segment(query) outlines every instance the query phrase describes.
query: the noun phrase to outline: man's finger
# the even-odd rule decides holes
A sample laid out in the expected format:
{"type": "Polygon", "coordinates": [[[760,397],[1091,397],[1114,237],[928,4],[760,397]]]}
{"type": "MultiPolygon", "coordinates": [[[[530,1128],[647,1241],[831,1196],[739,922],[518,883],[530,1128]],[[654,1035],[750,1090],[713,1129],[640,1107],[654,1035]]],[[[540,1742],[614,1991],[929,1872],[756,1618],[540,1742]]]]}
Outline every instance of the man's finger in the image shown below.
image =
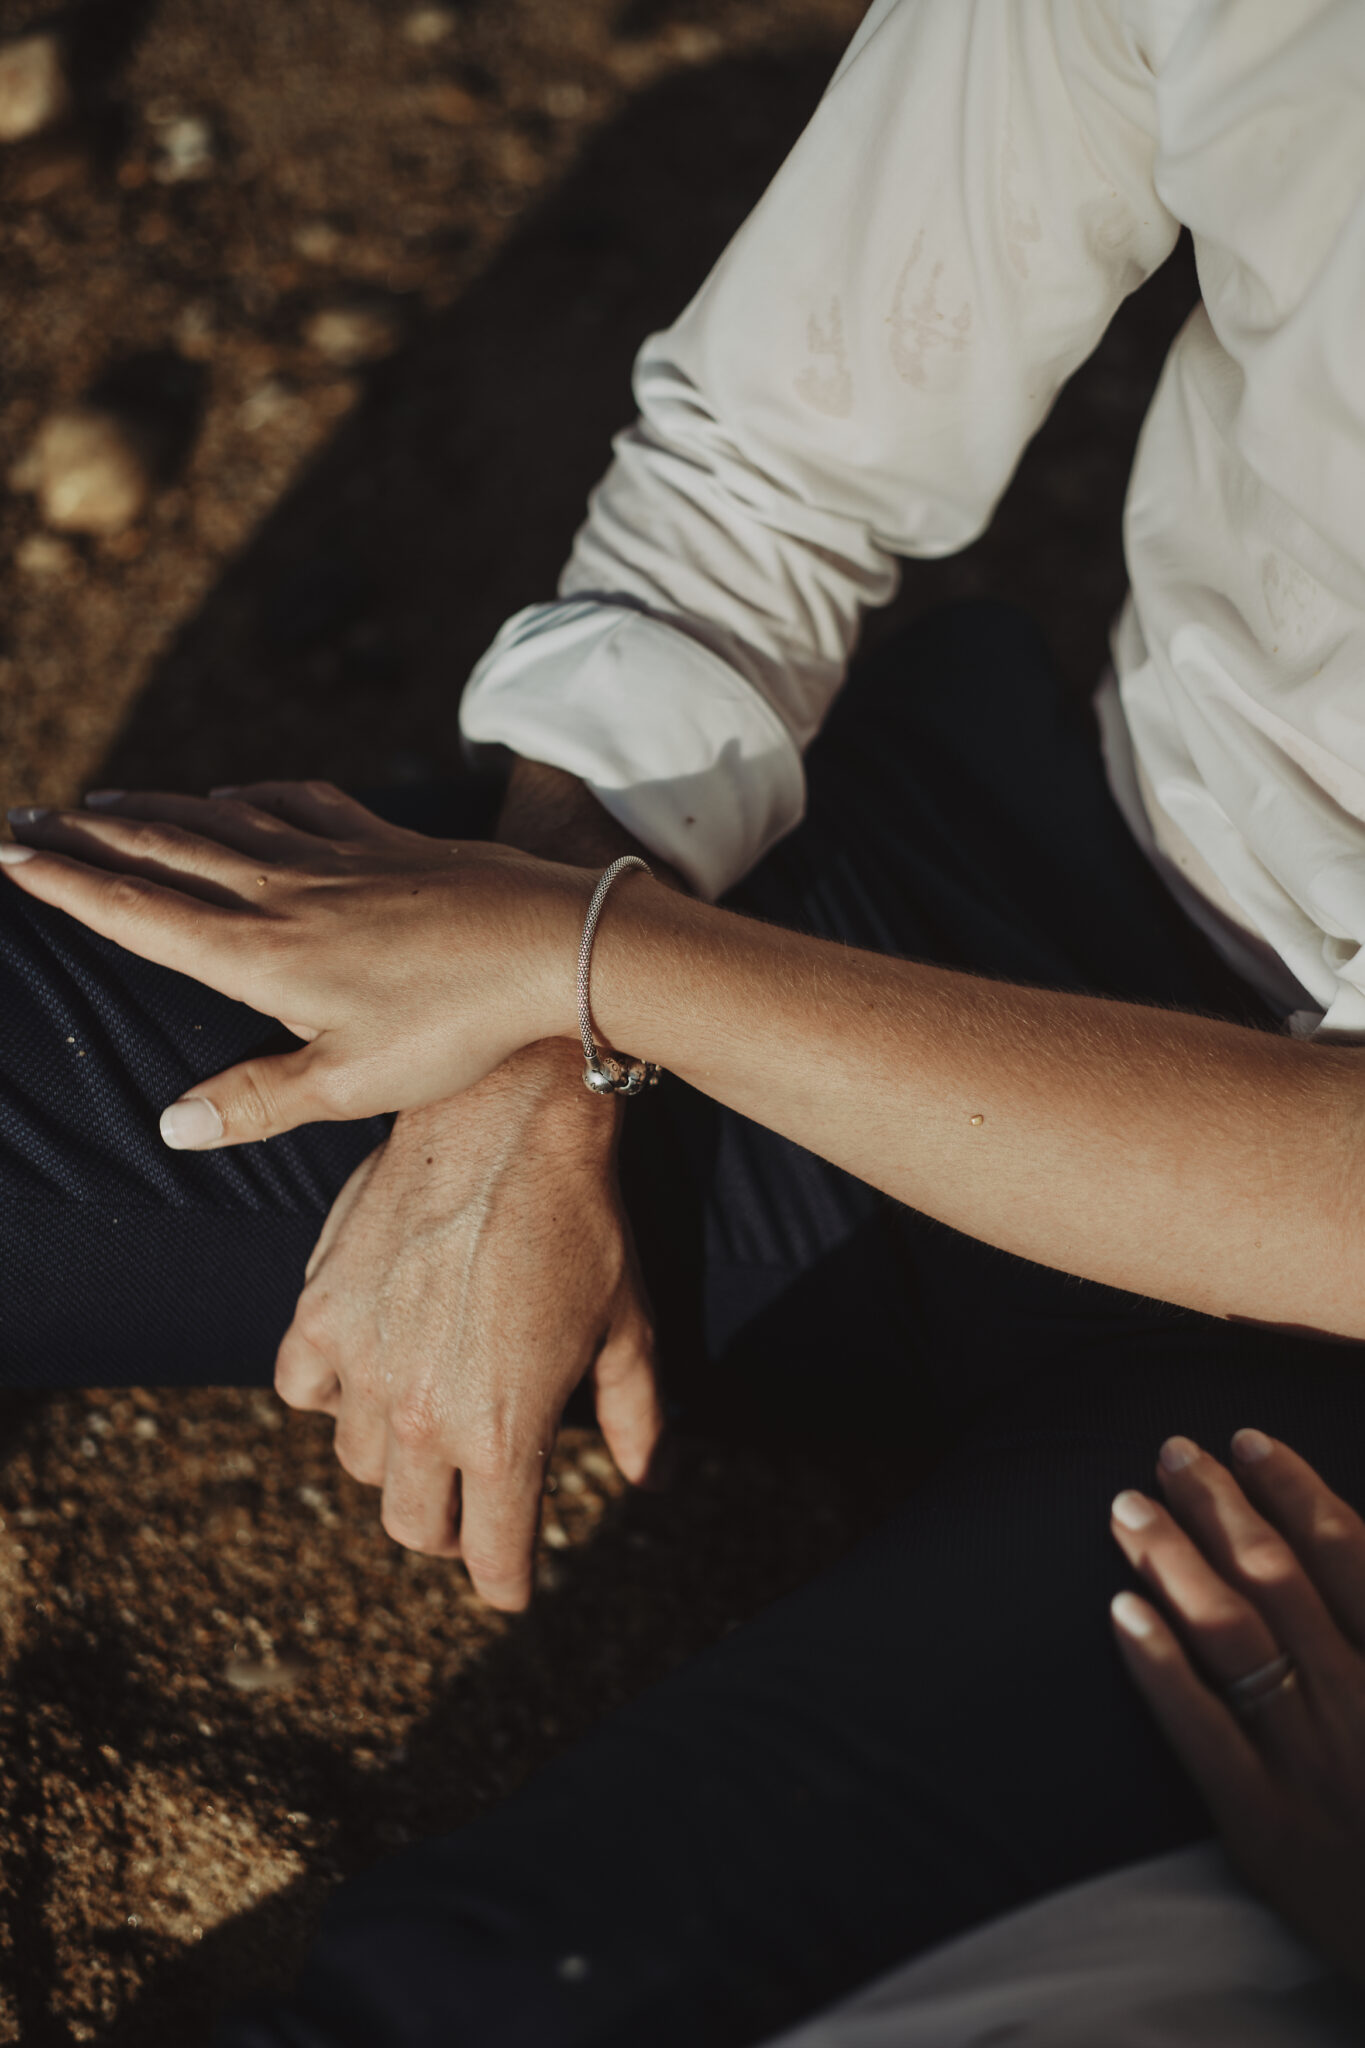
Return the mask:
{"type": "Polygon", "coordinates": [[[348,1397],[343,1390],[343,1396],[336,1414],[333,1444],[335,1456],[346,1472],[361,1484],[378,1487],[384,1483],[387,1460],[387,1433],[382,1415],[353,1396],[348,1397]]]}
{"type": "Polygon", "coordinates": [[[1171,1628],[1149,1603],[1129,1591],[1116,1596],[1111,1608],[1118,1646],[1129,1671],[1178,1756],[1195,1781],[1219,1824],[1243,1826],[1270,1789],[1267,1773],[1249,1738],[1227,1706],[1199,1679],[1171,1628]]]}
{"type": "Polygon", "coordinates": [[[1265,1514],[1279,1528],[1305,1566],[1337,1622],[1359,1649],[1365,1649],[1365,1521],[1321,1479],[1314,1468],[1287,1446],[1254,1429],[1239,1430],[1231,1445],[1240,1481],[1265,1514]]]}
{"type": "Polygon", "coordinates": [[[604,1440],[622,1474],[637,1486],[647,1478],[662,1433],[664,1417],[656,1379],[653,1329],[634,1293],[614,1324],[592,1370],[597,1418],[604,1440]]]}
{"type": "Polygon", "coordinates": [[[296,1410],[334,1414],[338,1412],[342,1396],[340,1380],[330,1360],[303,1334],[295,1321],[286,1333],[277,1353],[275,1371],[275,1389],[285,1404],[296,1410]]]}
{"type": "Polygon", "coordinates": [[[458,1478],[448,1458],[434,1452],[420,1452],[399,1442],[389,1431],[381,1510],[382,1525],[389,1536],[405,1548],[431,1555],[459,1556],[461,1547],[457,1538],[458,1478]]]}
{"type": "Polygon", "coordinates": [[[533,1465],[498,1475],[461,1470],[460,1552],[476,1590],[491,1606],[516,1612],[528,1606],[532,1588],[532,1558],[539,1516],[545,1462],[542,1458],[533,1465]]]}

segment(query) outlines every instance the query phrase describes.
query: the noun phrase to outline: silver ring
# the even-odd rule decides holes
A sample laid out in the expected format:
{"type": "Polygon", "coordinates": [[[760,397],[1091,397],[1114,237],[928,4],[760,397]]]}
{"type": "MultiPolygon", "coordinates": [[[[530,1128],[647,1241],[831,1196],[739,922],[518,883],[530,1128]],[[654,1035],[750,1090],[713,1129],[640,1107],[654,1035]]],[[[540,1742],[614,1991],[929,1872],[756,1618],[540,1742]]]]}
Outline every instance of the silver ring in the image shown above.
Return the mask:
{"type": "Polygon", "coordinates": [[[1294,1689],[1297,1684],[1297,1671],[1292,1659],[1283,1653],[1224,1687],[1223,1696],[1233,1711],[1243,1718],[1250,1715],[1277,1694],[1294,1689]]]}

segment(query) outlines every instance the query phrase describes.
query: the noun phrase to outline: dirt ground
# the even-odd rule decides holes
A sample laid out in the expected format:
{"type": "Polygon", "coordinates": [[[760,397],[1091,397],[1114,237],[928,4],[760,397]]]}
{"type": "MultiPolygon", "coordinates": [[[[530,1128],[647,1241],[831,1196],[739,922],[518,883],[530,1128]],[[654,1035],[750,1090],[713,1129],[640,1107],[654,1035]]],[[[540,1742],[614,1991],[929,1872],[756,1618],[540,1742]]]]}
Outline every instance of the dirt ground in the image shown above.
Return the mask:
{"type": "MultiPolygon", "coordinates": [[[[0,488],[0,801],[62,801],[99,782],[200,788],[265,772],[404,783],[452,768],[460,681],[505,613],[548,592],[611,432],[627,418],[633,348],[684,301],[782,158],[861,11],[859,0],[464,0],[446,9],[357,0],[96,0],[67,12],[76,107],[54,134],[0,146],[0,476],[14,473],[44,416],[91,393],[135,412],[158,453],[146,516],[103,541],[46,533],[29,494],[0,488]]],[[[265,1392],[150,1392],[0,1400],[0,1945],[0,2043],[104,2042],[161,2048],[205,2039],[214,2009],[246,1983],[281,1980],[337,1878],[420,1832],[459,1824],[597,1716],[852,1541],[887,1475],[814,1449],[697,1448],[673,1494],[630,1499],[591,1432],[567,1432],[555,1466],[534,1612],[509,1624],[478,1605],[455,1567],[402,1554],[331,1459],[327,1425],[287,1415],[265,1392]]],[[[913,566],[889,624],[949,595],[991,590],[1034,609],[1078,691],[1093,681],[1123,583],[1118,516],[1134,437],[1166,346],[1195,293],[1185,251],[1129,304],[1052,415],[984,541],[951,563],[913,566]]],[[[3,0],[0,35],[25,31],[51,10],[3,0]]]]}

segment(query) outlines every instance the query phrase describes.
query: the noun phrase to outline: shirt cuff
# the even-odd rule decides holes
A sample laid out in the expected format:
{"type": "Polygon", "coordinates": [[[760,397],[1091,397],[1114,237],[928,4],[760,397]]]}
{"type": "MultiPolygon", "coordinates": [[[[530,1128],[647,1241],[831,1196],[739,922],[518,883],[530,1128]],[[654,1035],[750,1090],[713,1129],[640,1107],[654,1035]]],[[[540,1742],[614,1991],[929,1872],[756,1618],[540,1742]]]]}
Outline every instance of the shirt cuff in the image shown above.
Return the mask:
{"type": "Polygon", "coordinates": [[[797,824],[804,810],[804,778],[799,749],[769,703],[719,655],[674,626],[643,612],[606,601],[579,599],[532,607],[511,618],[473,672],[461,702],[461,734],[470,745],[502,744],[523,757],[560,768],[582,780],[613,817],[642,844],[676,868],[699,895],[712,901],[743,876],[770,846],[797,824]]]}

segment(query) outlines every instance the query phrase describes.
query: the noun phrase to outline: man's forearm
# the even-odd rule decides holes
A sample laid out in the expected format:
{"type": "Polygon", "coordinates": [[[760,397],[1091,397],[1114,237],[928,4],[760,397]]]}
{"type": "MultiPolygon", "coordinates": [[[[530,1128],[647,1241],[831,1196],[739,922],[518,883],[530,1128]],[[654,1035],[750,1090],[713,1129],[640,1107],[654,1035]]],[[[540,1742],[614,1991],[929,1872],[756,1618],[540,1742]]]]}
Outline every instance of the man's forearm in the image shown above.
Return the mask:
{"type": "Polygon", "coordinates": [[[501,842],[544,858],[584,867],[604,867],[623,854],[633,853],[647,859],[657,878],[678,889],[684,886],[676,873],[617,823],[581,781],[556,767],[519,758],[514,763],[494,836],[501,842]]]}

